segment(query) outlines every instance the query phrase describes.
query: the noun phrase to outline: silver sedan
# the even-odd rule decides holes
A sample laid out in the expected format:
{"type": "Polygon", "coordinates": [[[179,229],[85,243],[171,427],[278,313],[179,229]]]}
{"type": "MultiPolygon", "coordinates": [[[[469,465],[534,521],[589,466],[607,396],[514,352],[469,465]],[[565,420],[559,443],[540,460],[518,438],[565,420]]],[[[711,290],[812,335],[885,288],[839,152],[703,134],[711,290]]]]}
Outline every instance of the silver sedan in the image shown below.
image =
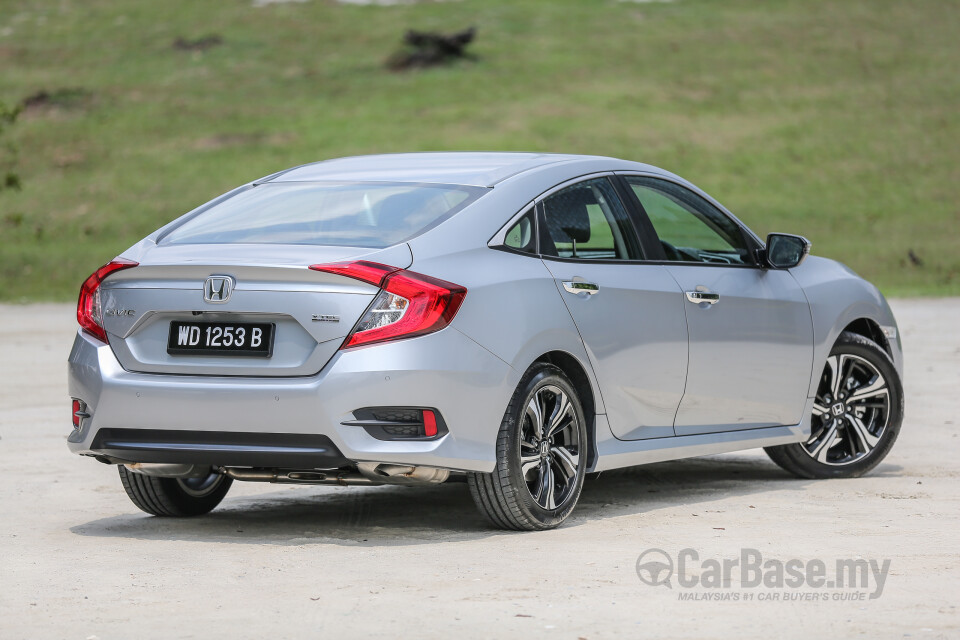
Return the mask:
{"type": "Polygon", "coordinates": [[[897,437],[903,414],[902,355],[896,322],[881,292],[840,263],[811,255],[804,237],[772,233],[764,242],[713,199],[684,179],[650,165],[602,157],[508,153],[424,153],[345,158],[296,167],[246,184],[172,221],[91,275],[82,286],[78,307],[79,330],[69,360],[73,452],[117,466],[123,486],[136,507],[160,517],[204,514],[219,504],[234,480],[314,484],[422,484],[465,479],[480,510],[498,527],[526,530],[555,528],[573,512],[587,473],[658,461],[761,447],[785,470],[808,479],[865,474],[885,457],[897,437]]]}

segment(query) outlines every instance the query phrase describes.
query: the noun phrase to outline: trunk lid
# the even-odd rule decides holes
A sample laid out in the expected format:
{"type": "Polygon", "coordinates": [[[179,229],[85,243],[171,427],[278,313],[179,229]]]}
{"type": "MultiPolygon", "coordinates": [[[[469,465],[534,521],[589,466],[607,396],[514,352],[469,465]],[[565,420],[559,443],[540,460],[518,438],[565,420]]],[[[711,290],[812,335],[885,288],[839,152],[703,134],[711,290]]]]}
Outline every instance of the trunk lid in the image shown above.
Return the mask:
{"type": "Polygon", "coordinates": [[[140,262],[140,266],[111,275],[100,288],[104,325],[112,349],[124,369],[135,372],[190,375],[245,376],[306,376],[321,372],[380,289],[352,278],[310,270],[308,265],[362,259],[406,269],[413,261],[407,244],[380,250],[341,247],[286,245],[233,245],[207,245],[139,246],[123,256],[140,262]],[[273,324],[273,347],[269,357],[218,353],[168,353],[168,338],[172,323],[273,324]],[[209,277],[228,277],[233,286],[227,301],[205,301],[205,283],[209,277]]]}

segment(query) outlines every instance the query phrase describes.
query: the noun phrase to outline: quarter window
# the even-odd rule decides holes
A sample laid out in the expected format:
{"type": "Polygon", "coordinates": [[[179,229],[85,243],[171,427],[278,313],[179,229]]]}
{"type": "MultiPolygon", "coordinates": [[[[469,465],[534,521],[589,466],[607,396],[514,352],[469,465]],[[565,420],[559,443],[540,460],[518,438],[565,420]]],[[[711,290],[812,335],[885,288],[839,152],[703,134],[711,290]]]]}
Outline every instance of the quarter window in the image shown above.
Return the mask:
{"type": "Polygon", "coordinates": [[[549,196],[542,201],[545,225],[541,226],[541,253],[565,258],[588,259],[642,259],[633,228],[620,201],[609,180],[604,177],[578,183],[549,196]]]}
{"type": "Polygon", "coordinates": [[[530,253],[536,253],[536,239],[533,208],[524,214],[506,233],[504,242],[504,246],[520,251],[530,253]]]}
{"type": "Polygon", "coordinates": [[[691,191],[673,183],[650,178],[627,176],[626,180],[639,200],[658,236],[668,261],[743,265],[752,263],[750,251],[743,233],[738,225],[704,199],[691,191]]]}

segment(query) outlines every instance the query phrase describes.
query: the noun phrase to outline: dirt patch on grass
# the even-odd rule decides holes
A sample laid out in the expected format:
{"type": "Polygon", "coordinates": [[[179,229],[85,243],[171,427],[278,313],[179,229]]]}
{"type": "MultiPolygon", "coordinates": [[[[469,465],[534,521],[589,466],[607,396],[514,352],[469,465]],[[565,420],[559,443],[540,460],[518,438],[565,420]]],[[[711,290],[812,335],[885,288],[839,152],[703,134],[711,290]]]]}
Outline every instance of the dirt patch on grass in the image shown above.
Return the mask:
{"type": "Polygon", "coordinates": [[[274,133],[257,132],[253,133],[225,133],[202,137],[193,141],[191,148],[198,151],[207,151],[246,146],[271,146],[288,144],[296,141],[296,135],[292,133],[274,133]]]}
{"type": "Polygon", "coordinates": [[[211,34],[195,39],[190,39],[179,37],[172,43],[172,48],[179,51],[196,52],[202,52],[223,44],[223,37],[217,34],[211,34]]]}

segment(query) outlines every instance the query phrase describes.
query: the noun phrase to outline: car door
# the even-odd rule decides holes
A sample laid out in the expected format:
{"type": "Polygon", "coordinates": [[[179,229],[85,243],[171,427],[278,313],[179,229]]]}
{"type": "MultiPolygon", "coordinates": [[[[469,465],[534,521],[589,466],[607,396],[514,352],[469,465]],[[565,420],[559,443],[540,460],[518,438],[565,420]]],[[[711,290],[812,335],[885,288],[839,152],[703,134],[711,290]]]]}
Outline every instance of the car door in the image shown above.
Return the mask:
{"type": "Polygon", "coordinates": [[[676,416],[675,431],[678,436],[800,423],[807,394],[813,358],[813,331],[811,315],[805,295],[789,271],[762,268],[755,262],[758,243],[735,221],[700,195],[672,181],[646,176],[622,176],[647,219],[640,224],[653,228],[664,265],[682,290],[690,346],[686,388],[676,416]]]}
{"type": "Polygon", "coordinates": [[[538,203],[540,252],[582,337],[601,392],[611,430],[620,439],[638,439],[673,436],[673,420],[683,394],[687,363],[687,334],[681,291],[665,266],[643,262],[639,239],[613,183],[606,176],[571,183],[548,194],[538,203]]]}

